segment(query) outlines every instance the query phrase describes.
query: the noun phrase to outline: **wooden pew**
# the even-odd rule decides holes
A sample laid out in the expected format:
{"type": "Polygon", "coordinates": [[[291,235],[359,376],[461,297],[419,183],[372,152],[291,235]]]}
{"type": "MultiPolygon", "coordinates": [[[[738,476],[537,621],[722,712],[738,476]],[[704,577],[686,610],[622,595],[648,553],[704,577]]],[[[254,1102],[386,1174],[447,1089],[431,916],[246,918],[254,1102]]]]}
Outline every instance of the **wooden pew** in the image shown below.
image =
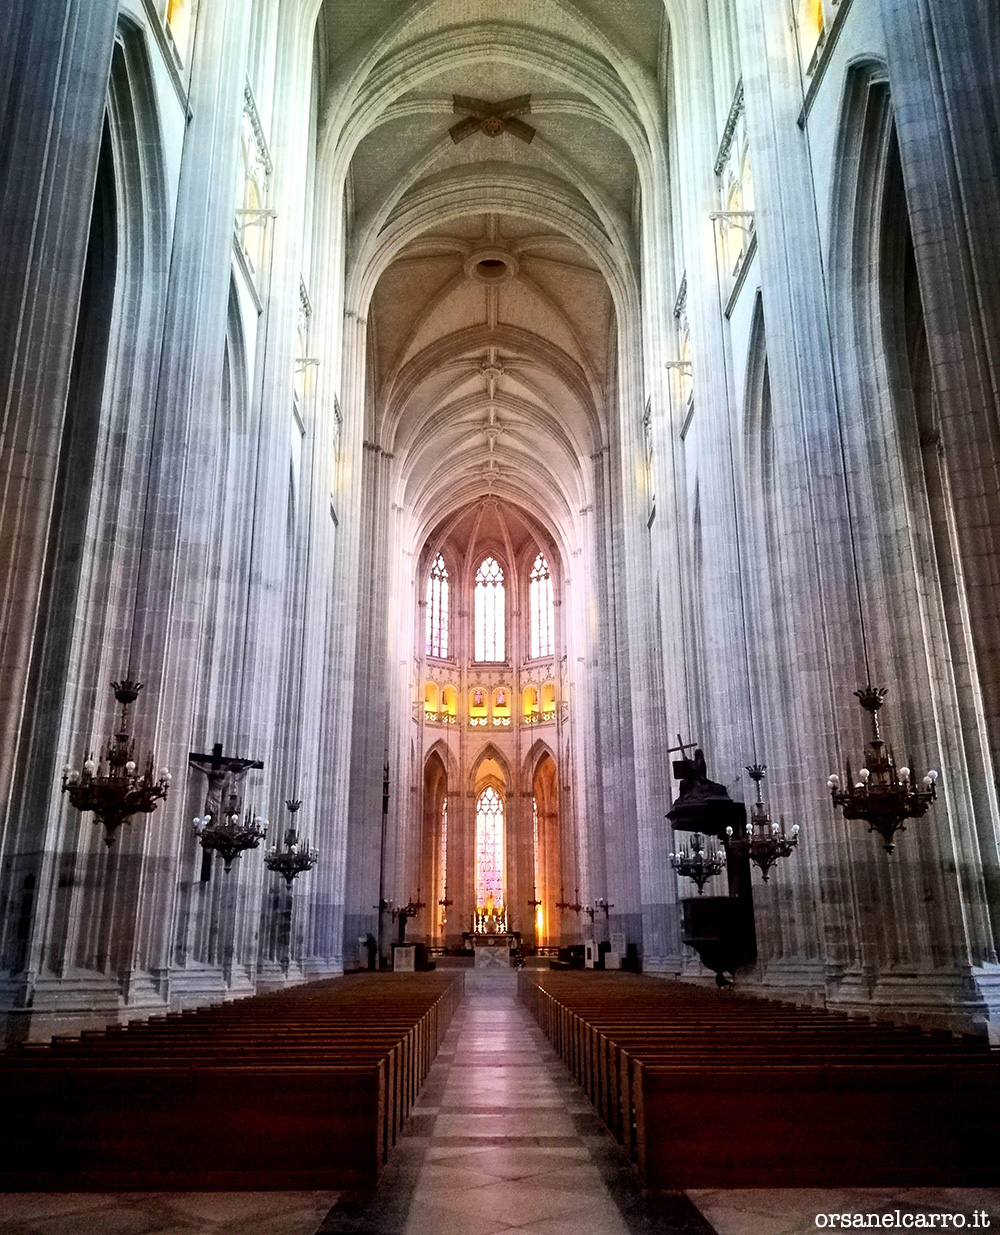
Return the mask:
{"type": "Polygon", "coordinates": [[[0,1054],[0,1095],[10,1116],[0,1128],[0,1190],[68,1190],[337,1189],[374,1187],[382,1166],[402,1128],[462,994],[462,973],[365,975],[329,980],[190,1014],[170,1015],[42,1046],[29,1045],[0,1054]]]}
{"type": "Polygon", "coordinates": [[[1000,1061],[984,1040],[869,1022],[839,1014],[629,975],[520,973],[519,994],[650,1187],[975,1185],[990,1183],[996,1175],[992,1150],[1000,1130],[1000,1061]]]}

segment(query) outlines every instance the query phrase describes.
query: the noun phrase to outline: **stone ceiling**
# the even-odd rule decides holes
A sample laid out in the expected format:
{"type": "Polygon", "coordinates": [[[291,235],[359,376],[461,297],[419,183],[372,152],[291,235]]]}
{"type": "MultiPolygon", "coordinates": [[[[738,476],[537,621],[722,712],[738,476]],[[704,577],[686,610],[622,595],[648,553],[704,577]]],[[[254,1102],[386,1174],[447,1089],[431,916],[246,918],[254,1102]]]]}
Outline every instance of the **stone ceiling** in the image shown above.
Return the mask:
{"type": "Polygon", "coordinates": [[[662,121],[657,69],[661,53],[663,0],[529,0],[399,4],[398,0],[338,0],[327,4],[320,21],[323,93],[320,111],[320,164],[344,175],[348,206],[348,298],[368,320],[372,437],[395,458],[395,499],[423,534],[466,502],[491,494],[535,511],[570,544],[574,520],[591,499],[591,457],[607,443],[618,372],[619,326],[625,304],[637,301],[638,165],[662,121]],[[469,132],[457,143],[449,131],[469,112],[455,109],[455,95],[493,102],[531,96],[520,118],[531,129],[469,132]]]}

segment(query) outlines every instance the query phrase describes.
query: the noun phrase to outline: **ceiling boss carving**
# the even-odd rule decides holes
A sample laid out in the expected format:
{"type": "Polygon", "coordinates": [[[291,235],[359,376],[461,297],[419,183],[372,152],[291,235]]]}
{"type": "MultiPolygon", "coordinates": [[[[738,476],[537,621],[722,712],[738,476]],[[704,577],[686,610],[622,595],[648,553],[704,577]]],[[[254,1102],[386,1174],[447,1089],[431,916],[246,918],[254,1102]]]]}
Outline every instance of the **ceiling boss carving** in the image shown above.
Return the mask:
{"type": "Polygon", "coordinates": [[[454,113],[467,116],[449,129],[453,142],[457,144],[479,131],[492,139],[507,131],[529,145],[533,140],[536,130],[517,117],[531,113],[530,93],[493,103],[473,97],[455,94],[453,98],[454,113]]]}

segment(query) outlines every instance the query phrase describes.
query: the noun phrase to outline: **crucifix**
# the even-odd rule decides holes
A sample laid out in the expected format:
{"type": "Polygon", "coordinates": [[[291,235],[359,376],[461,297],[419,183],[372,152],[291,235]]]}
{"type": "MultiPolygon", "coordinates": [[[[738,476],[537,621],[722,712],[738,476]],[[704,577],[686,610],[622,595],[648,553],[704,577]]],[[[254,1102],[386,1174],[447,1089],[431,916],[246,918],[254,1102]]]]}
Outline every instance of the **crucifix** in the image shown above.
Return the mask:
{"type": "Polygon", "coordinates": [[[206,775],[208,783],[203,814],[219,819],[223,808],[235,792],[236,785],[250,769],[263,769],[263,761],[223,755],[223,744],[216,742],[210,754],[189,753],[189,765],[206,775]]]}
{"type": "Polygon", "coordinates": [[[673,779],[684,780],[691,762],[685,754],[687,749],[697,750],[697,743],[684,743],[679,733],[677,739],[678,746],[667,749],[670,754],[677,753],[681,754],[681,760],[673,762],[673,779]]]}
{"type": "Polygon", "coordinates": [[[494,139],[505,131],[528,143],[532,142],[536,129],[516,117],[530,113],[530,93],[493,103],[482,99],[453,94],[453,112],[467,117],[451,127],[449,132],[455,145],[478,131],[494,139]]]}

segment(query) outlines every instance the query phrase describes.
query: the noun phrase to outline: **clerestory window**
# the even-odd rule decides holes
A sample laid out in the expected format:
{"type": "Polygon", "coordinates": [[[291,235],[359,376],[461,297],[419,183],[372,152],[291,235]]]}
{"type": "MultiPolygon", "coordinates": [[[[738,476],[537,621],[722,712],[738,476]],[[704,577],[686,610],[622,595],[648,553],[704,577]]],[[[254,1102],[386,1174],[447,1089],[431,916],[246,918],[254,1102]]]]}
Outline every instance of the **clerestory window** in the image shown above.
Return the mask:
{"type": "Polygon", "coordinates": [[[442,555],[440,553],[432,566],[427,586],[426,643],[426,655],[439,658],[447,658],[449,653],[449,574],[442,555]]]}
{"type": "Polygon", "coordinates": [[[503,571],[496,559],[490,556],[483,561],[476,575],[474,598],[474,654],[476,662],[496,662],[505,660],[505,592],[503,571]]]}
{"type": "Polygon", "coordinates": [[[552,581],[547,562],[543,554],[539,553],[535,560],[530,577],[529,586],[530,630],[530,658],[547,657],[553,655],[553,594],[552,581]]]}

